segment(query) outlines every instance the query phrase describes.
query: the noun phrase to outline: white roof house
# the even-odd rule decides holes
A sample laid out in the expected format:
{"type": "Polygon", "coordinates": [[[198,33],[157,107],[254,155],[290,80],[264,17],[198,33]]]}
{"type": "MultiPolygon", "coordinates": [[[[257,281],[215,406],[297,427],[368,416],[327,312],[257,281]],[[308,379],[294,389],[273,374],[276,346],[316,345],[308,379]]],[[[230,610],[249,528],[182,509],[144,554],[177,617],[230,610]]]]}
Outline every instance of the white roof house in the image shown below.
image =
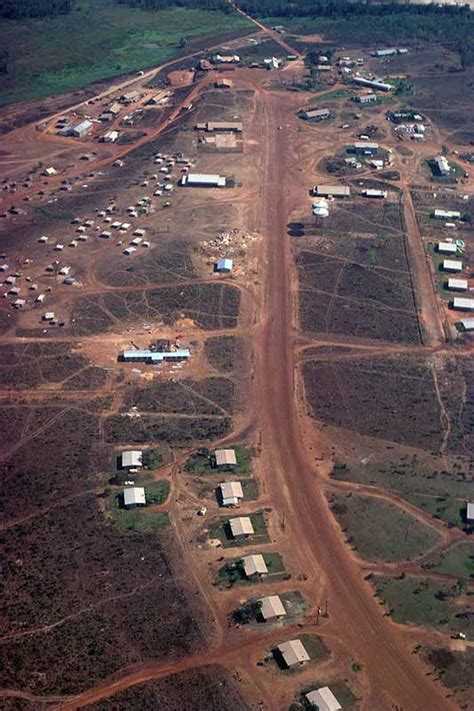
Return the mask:
{"type": "Polygon", "coordinates": [[[463,265],[462,261],[458,260],[444,259],[442,265],[443,270],[446,271],[450,271],[455,272],[462,271],[463,267],[463,265]]]}
{"type": "Polygon", "coordinates": [[[268,569],[262,554],[254,554],[253,555],[249,555],[242,558],[244,572],[247,578],[251,578],[260,576],[268,573],[268,569]]]}
{"type": "Polygon", "coordinates": [[[296,639],[294,640],[288,641],[278,645],[277,649],[287,667],[292,667],[297,665],[301,665],[310,660],[310,657],[300,639],[296,639]]]}
{"type": "Polygon", "coordinates": [[[449,290],[462,291],[466,291],[468,287],[468,281],[465,279],[450,277],[448,278],[447,287],[449,290]]]}
{"type": "Polygon", "coordinates": [[[261,605],[260,612],[264,620],[266,621],[286,616],[287,613],[283,604],[279,596],[277,595],[272,595],[262,598],[260,601],[261,605]]]}
{"type": "Polygon", "coordinates": [[[235,450],[231,449],[220,449],[215,451],[215,456],[216,466],[231,465],[236,465],[237,463],[236,457],[235,450]]]}
{"type": "Polygon", "coordinates": [[[254,534],[254,529],[250,517],[237,517],[229,520],[230,529],[233,538],[245,537],[254,534]]]}
{"type": "Polygon", "coordinates": [[[125,507],[141,505],[146,505],[145,489],[142,487],[131,487],[123,489],[123,499],[125,507]]]}
{"type": "Polygon", "coordinates": [[[474,318],[465,318],[467,319],[462,319],[457,323],[461,324],[462,328],[466,331],[473,331],[474,329],[474,318]]]}
{"type": "Polygon", "coordinates": [[[433,158],[433,162],[436,168],[440,175],[444,176],[449,175],[450,171],[450,166],[445,156],[440,155],[433,158]]]}
{"type": "Polygon", "coordinates": [[[467,502],[466,515],[466,520],[469,521],[474,521],[474,502],[467,502]]]}
{"type": "Polygon", "coordinates": [[[322,687],[305,694],[306,700],[311,704],[317,707],[320,711],[338,711],[342,708],[338,701],[332,692],[329,687],[322,687]]]}
{"type": "Polygon", "coordinates": [[[439,253],[446,254],[456,254],[457,252],[457,246],[455,242],[441,242],[441,240],[438,244],[437,249],[439,253]]]}
{"type": "Polygon", "coordinates": [[[222,506],[235,506],[239,505],[240,501],[243,497],[242,484],[238,481],[234,481],[232,482],[226,482],[219,485],[220,492],[222,499],[222,506]]]}
{"type": "Polygon", "coordinates": [[[128,451],[124,451],[121,453],[122,467],[127,468],[142,467],[142,451],[136,450],[132,450],[128,451]]]}
{"type": "Polygon", "coordinates": [[[452,305],[453,309],[457,310],[474,311],[474,299],[465,298],[459,297],[454,297],[452,305]]]}
{"type": "Polygon", "coordinates": [[[233,267],[233,261],[232,259],[224,258],[220,258],[216,263],[216,271],[221,272],[231,272],[233,267]]]}
{"type": "Polygon", "coordinates": [[[461,214],[459,211],[455,211],[439,209],[435,209],[432,216],[436,219],[454,219],[461,220],[461,214]]]}

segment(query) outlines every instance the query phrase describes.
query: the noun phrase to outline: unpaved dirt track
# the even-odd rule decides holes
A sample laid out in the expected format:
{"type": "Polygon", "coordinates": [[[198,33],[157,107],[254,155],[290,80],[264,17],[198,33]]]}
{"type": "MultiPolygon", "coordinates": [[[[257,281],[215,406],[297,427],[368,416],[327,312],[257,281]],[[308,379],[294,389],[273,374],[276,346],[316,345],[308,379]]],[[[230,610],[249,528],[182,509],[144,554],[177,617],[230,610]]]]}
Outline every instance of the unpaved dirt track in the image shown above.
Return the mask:
{"type": "Polygon", "coordinates": [[[328,578],[330,620],[358,661],[365,665],[370,685],[369,697],[364,700],[367,709],[392,708],[394,704],[407,711],[444,711],[457,706],[445,698],[446,691],[432,681],[415,655],[410,655],[394,625],[382,617],[381,607],[374,600],[371,589],[361,580],[361,575],[337,534],[332,518],[316,478],[310,453],[304,449],[294,388],[294,367],[291,343],[293,308],[290,286],[292,264],[286,225],[292,205],[284,188],[290,184],[284,159],[288,147],[286,133],[277,127],[286,124],[288,117],[283,104],[276,95],[260,92],[267,120],[261,128],[265,157],[262,179],[263,191],[262,218],[266,247],[266,261],[264,295],[264,322],[256,349],[256,374],[257,402],[261,403],[262,447],[267,454],[274,477],[275,496],[300,545],[304,547],[308,557],[308,568],[315,567],[328,578]]]}

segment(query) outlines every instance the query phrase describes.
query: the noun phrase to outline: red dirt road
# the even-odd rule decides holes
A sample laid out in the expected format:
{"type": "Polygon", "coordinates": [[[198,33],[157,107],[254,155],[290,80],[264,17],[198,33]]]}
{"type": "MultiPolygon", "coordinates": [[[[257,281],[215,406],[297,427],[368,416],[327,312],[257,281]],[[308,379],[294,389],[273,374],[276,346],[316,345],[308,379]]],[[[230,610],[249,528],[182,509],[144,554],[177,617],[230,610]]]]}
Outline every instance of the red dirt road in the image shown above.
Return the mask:
{"type": "Polygon", "coordinates": [[[291,295],[291,257],[286,225],[291,206],[285,187],[291,185],[284,159],[287,148],[286,131],[279,131],[277,127],[286,123],[289,117],[277,96],[262,92],[261,96],[266,116],[265,126],[260,126],[266,151],[264,167],[262,217],[266,248],[266,273],[264,299],[264,323],[256,350],[256,373],[257,401],[263,404],[261,411],[262,444],[269,460],[269,470],[273,472],[275,492],[274,497],[292,529],[293,537],[305,551],[309,568],[314,568],[328,578],[331,622],[358,661],[367,669],[371,695],[364,700],[368,709],[390,708],[395,704],[401,709],[440,711],[455,707],[446,697],[446,692],[429,678],[416,656],[408,653],[395,626],[383,619],[380,606],[375,602],[370,589],[362,580],[353,560],[338,536],[317,478],[310,452],[305,449],[300,426],[294,384],[294,366],[291,341],[293,305],[291,295]]]}

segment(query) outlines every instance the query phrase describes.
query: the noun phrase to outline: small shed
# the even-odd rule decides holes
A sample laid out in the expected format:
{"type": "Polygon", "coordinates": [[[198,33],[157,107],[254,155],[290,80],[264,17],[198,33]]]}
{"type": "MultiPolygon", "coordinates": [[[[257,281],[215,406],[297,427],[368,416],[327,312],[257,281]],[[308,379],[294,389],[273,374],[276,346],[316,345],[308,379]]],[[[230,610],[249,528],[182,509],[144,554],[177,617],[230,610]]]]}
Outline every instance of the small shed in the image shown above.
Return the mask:
{"type": "Polygon", "coordinates": [[[305,695],[306,700],[312,705],[317,707],[321,711],[338,711],[342,708],[338,701],[328,686],[326,686],[310,692],[305,695]]]}
{"type": "Polygon", "coordinates": [[[233,259],[221,258],[216,262],[215,269],[217,272],[221,272],[228,273],[232,271],[233,265],[233,259]]]}
{"type": "Polygon", "coordinates": [[[262,554],[255,554],[253,555],[249,555],[242,558],[242,561],[245,575],[248,579],[252,579],[260,577],[264,575],[268,574],[268,569],[262,554]]]}
{"type": "Polygon", "coordinates": [[[266,621],[280,619],[287,615],[287,613],[279,595],[271,595],[260,599],[261,606],[260,613],[262,618],[266,621]]]}
{"type": "Polygon", "coordinates": [[[222,506],[238,506],[240,502],[244,495],[241,482],[237,481],[231,482],[224,482],[219,485],[219,491],[222,503],[222,506]]]}
{"type": "Polygon", "coordinates": [[[235,451],[234,449],[220,449],[215,451],[215,461],[217,467],[222,466],[235,466],[237,463],[235,451]]]}
{"type": "Polygon", "coordinates": [[[249,536],[254,534],[254,530],[250,517],[237,517],[229,520],[229,524],[231,532],[233,538],[240,538],[249,536]]]}
{"type": "Polygon", "coordinates": [[[123,489],[123,503],[126,508],[133,508],[137,506],[142,506],[146,505],[145,489],[142,487],[131,487],[123,489]]]}
{"type": "Polygon", "coordinates": [[[143,466],[142,459],[142,451],[138,450],[132,450],[128,451],[123,451],[121,454],[121,462],[122,468],[134,468],[143,466]]]}
{"type": "Polygon", "coordinates": [[[294,640],[291,640],[278,645],[277,650],[285,665],[289,668],[300,665],[302,665],[310,660],[310,657],[303,644],[299,638],[294,640]]]}

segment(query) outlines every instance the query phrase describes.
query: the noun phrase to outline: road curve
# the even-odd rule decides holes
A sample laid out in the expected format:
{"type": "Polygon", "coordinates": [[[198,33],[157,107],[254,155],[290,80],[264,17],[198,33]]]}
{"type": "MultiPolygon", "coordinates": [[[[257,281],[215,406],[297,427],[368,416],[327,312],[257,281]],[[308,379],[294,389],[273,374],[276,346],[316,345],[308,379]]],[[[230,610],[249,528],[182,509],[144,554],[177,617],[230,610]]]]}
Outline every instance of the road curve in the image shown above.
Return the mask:
{"type": "Polygon", "coordinates": [[[426,670],[419,659],[408,651],[396,626],[382,617],[382,610],[340,538],[315,475],[313,455],[305,448],[299,418],[294,385],[294,366],[291,338],[293,323],[293,308],[291,292],[292,263],[286,225],[291,208],[287,191],[290,184],[284,158],[288,151],[287,131],[277,129],[287,124],[288,118],[284,103],[277,95],[262,91],[260,95],[266,119],[259,126],[265,153],[263,171],[261,178],[262,194],[261,216],[265,245],[263,325],[255,347],[256,358],[255,385],[262,431],[262,450],[267,453],[275,495],[280,512],[306,557],[309,569],[319,570],[321,578],[328,581],[330,620],[355,659],[363,664],[368,676],[370,690],[363,706],[370,709],[398,708],[407,711],[445,711],[457,707],[452,700],[446,699],[447,691],[426,675],[426,670]]]}

